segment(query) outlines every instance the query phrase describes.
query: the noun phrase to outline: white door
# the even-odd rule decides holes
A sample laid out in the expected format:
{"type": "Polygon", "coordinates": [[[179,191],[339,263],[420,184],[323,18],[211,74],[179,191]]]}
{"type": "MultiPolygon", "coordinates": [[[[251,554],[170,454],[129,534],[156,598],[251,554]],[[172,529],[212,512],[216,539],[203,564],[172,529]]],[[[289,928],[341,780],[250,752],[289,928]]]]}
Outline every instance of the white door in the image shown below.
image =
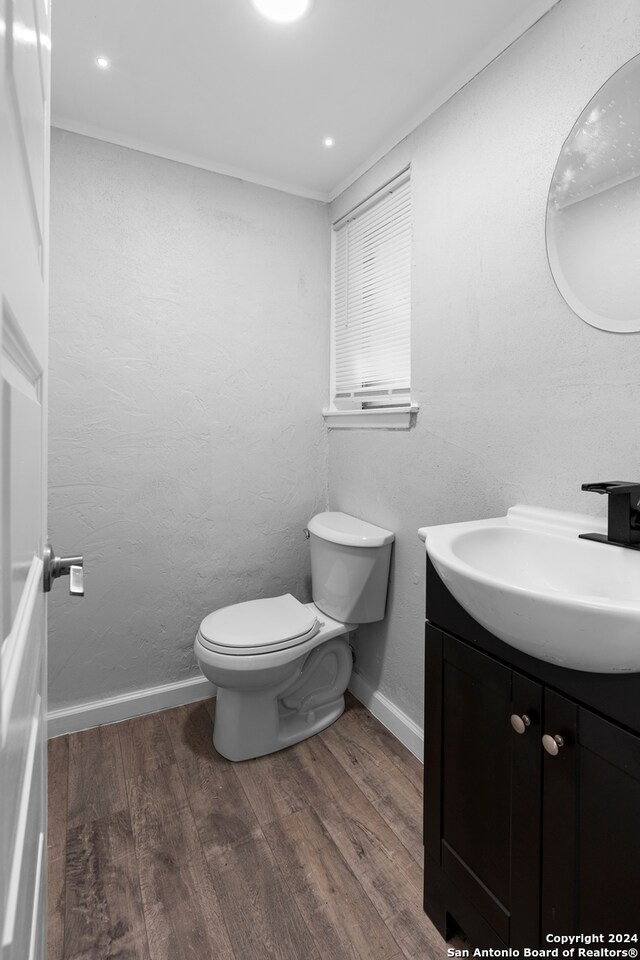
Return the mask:
{"type": "Polygon", "coordinates": [[[0,491],[0,539],[2,644],[0,655],[0,960],[43,960],[46,956],[46,626],[42,577],[46,516],[46,476],[45,443],[46,423],[49,88],[50,62],[49,0],[0,0],[0,434],[1,456],[0,491]]]}

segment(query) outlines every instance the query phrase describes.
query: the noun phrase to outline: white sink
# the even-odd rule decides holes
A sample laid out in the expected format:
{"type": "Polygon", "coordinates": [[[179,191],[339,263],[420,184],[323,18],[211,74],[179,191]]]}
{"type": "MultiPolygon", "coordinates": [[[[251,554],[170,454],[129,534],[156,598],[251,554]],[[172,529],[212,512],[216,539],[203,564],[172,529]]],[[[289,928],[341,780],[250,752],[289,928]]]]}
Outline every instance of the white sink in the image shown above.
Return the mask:
{"type": "Polygon", "coordinates": [[[578,533],[606,533],[606,522],[592,517],[520,505],[509,509],[506,517],[420,528],[419,534],[438,573],[453,596],[474,619],[501,640],[526,654],[567,668],[600,673],[640,672],[640,551],[579,539],[578,533]]]}

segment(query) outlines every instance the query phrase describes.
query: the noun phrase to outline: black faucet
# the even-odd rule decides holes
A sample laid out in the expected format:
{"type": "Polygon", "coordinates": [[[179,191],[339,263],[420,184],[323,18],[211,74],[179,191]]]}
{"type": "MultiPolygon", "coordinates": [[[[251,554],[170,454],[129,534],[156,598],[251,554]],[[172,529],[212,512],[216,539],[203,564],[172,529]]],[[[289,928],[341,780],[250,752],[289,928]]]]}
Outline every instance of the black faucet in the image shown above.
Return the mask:
{"type": "Polygon", "coordinates": [[[608,495],[608,531],[607,535],[593,533],[581,534],[580,538],[593,540],[640,550],[640,483],[617,481],[582,484],[581,490],[600,493],[608,495]]]}

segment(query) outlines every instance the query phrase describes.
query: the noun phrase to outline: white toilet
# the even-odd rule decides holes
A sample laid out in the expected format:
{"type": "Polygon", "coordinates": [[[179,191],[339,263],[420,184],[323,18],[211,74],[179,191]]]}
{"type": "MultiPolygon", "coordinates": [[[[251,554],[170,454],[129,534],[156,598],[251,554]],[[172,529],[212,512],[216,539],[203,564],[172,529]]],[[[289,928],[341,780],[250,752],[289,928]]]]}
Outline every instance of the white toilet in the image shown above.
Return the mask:
{"type": "Polygon", "coordinates": [[[196,658],[204,675],[218,687],[213,739],[216,750],[230,760],[239,761],[274,752],[313,735],[335,721],[344,710],[344,694],[351,676],[352,654],[345,635],[360,623],[378,621],[384,618],[393,533],[340,512],[326,512],[313,517],[308,526],[311,554],[313,603],[303,604],[290,595],[245,602],[219,609],[203,619],[194,644],[196,658]]]}

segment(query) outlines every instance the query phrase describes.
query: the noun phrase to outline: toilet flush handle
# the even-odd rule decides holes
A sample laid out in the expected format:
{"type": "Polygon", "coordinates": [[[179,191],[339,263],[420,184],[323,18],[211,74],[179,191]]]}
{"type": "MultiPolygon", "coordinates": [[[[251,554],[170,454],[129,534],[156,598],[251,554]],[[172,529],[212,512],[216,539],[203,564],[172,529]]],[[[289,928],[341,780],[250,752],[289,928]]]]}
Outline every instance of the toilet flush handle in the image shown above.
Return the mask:
{"type": "Polygon", "coordinates": [[[310,539],[310,531],[306,528],[304,528],[303,533],[305,537],[306,540],[310,539]]]}
{"type": "Polygon", "coordinates": [[[84,596],[83,571],[84,560],[82,556],[70,557],[57,557],[50,542],[46,544],[43,557],[43,589],[45,593],[50,591],[54,580],[62,576],[70,576],[69,590],[70,596],[84,596]]]}

